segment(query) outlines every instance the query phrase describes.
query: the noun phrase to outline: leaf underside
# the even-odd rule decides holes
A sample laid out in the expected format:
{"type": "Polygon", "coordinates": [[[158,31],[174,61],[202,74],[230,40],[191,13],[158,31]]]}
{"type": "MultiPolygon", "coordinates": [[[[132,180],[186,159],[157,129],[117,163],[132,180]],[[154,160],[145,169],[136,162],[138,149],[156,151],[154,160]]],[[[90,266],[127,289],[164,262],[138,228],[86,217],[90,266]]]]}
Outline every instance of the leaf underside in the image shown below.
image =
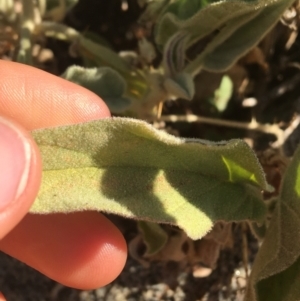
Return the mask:
{"type": "Polygon", "coordinates": [[[201,238],[209,231],[216,220],[233,221],[249,220],[262,221],[265,215],[265,207],[262,201],[261,190],[267,187],[263,173],[253,152],[242,139],[216,143],[193,139],[180,139],[159,131],[143,121],[126,118],[108,118],[81,124],[33,131],[33,136],[37,143],[41,152],[43,163],[43,180],[39,194],[31,210],[32,213],[70,212],[88,210],[94,210],[112,213],[135,219],[176,225],[183,229],[193,239],[201,238]]]}

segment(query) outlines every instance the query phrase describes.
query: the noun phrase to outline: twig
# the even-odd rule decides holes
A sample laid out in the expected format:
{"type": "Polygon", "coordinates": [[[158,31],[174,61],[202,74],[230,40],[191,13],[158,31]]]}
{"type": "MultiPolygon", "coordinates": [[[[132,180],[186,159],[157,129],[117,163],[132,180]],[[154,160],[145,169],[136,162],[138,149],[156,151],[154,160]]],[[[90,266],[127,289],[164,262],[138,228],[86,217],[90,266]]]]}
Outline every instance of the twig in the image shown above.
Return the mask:
{"type": "Polygon", "coordinates": [[[281,136],[284,131],[280,129],[278,125],[274,125],[266,124],[267,125],[260,124],[253,120],[249,123],[240,122],[220,119],[205,117],[204,117],[191,114],[187,115],[163,115],[158,119],[155,117],[151,117],[147,118],[147,121],[153,121],[176,122],[184,122],[191,123],[196,122],[214,125],[217,126],[222,126],[240,129],[249,130],[253,130],[262,132],[275,134],[277,136],[281,136]]]}
{"type": "Polygon", "coordinates": [[[164,102],[162,101],[161,100],[157,106],[157,118],[159,121],[162,115],[162,113],[164,102]]]}

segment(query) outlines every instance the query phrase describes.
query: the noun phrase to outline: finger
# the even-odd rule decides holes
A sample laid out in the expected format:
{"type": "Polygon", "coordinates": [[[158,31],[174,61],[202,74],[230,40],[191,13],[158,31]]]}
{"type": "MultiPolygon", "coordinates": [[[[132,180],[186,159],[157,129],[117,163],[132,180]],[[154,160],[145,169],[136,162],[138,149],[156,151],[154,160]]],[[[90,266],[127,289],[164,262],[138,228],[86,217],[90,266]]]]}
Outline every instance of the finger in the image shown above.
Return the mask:
{"type": "Polygon", "coordinates": [[[35,68],[20,64],[0,60],[0,76],[1,80],[0,87],[0,114],[11,118],[21,123],[26,129],[30,130],[38,128],[48,127],[83,122],[110,116],[109,110],[103,101],[97,95],[86,89],[68,81],[35,68]]]}
{"type": "MultiPolygon", "coordinates": [[[[87,263],[92,261],[96,270],[97,266],[105,265],[106,261],[110,264],[110,275],[102,274],[97,274],[92,283],[106,283],[118,275],[124,265],[126,257],[126,245],[123,238],[115,227],[100,214],[96,217],[106,231],[105,238],[110,237],[110,246],[116,246],[110,248],[110,254],[112,261],[107,261],[106,257],[102,257],[102,253],[92,252],[88,254],[83,252],[91,247],[101,251],[105,246],[104,240],[99,240],[99,234],[95,233],[92,224],[87,224],[89,231],[76,233],[70,215],[63,216],[66,223],[62,232],[60,241],[54,236],[59,229],[48,227],[47,224],[55,225],[57,219],[53,216],[43,216],[39,219],[35,216],[30,215],[15,228],[13,232],[7,235],[4,240],[0,242],[0,249],[38,269],[53,279],[65,284],[80,288],[86,286],[86,282],[82,283],[79,277],[75,277],[70,283],[68,275],[68,271],[72,269],[79,271],[84,268],[72,255],[65,266],[55,259],[55,253],[60,253],[61,258],[70,258],[70,249],[61,249],[61,244],[73,246],[73,237],[75,233],[77,238],[76,242],[86,241],[85,248],[77,251],[78,259],[81,251],[87,263]],[[23,237],[31,237],[32,229],[38,229],[44,236],[39,238],[40,245],[50,243],[52,248],[47,257],[51,265],[46,265],[44,254],[34,248],[36,235],[26,241],[26,246],[32,251],[23,253],[23,247],[15,247],[15,243],[23,241],[23,237]],[[32,220],[31,228],[25,223],[32,220]],[[90,247],[89,242],[94,242],[90,247]]],[[[109,116],[109,111],[100,98],[87,90],[54,76],[33,68],[14,63],[0,61],[0,76],[5,75],[0,83],[0,113],[11,116],[19,121],[29,129],[61,125],[82,122],[109,116]],[[3,72],[4,68],[8,72],[3,72]]],[[[94,213],[89,212],[77,215],[76,224],[80,227],[85,227],[87,216],[94,216],[94,213]]],[[[90,272],[94,268],[90,265],[90,272]]]]}
{"type": "Polygon", "coordinates": [[[0,117],[0,204],[0,239],[4,237],[14,226],[16,226],[28,211],[36,196],[40,185],[41,171],[41,164],[38,150],[34,142],[26,131],[16,124],[7,119],[0,117]]]}
{"type": "Polygon", "coordinates": [[[102,215],[96,212],[82,212],[67,215],[61,214],[56,214],[52,216],[44,216],[38,215],[26,216],[22,222],[22,227],[16,227],[0,244],[1,248],[6,252],[38,270],[53,279],[67,286],[85,289],[91,289],[106,285],[113,280],[123,267],[126,259],[125,242],[120,232],[116,229],[114,225],[102,215]],[[60,273],[56,273],[58,265],[60,268],[60,273]],[[71,227],[72,231],[68,231],[71,227]],[[19,252],[20,248],[23,252],[19,252]]]}

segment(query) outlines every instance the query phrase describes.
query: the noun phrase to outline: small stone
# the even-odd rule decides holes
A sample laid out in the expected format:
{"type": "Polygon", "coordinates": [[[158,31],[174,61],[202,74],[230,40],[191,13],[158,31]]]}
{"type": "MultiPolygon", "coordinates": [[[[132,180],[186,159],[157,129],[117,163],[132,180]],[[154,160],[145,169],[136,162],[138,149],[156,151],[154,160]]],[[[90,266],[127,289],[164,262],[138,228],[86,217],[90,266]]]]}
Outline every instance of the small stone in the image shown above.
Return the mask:
{"type": "Polygon", "coordinates": [[[105,296],[107,291],[107,287],[101,287],[103,288],[96,289],[95,292],[96,298],[97,296],[97,301],[98,301],[98,299],[106,297],[105,296]]]}

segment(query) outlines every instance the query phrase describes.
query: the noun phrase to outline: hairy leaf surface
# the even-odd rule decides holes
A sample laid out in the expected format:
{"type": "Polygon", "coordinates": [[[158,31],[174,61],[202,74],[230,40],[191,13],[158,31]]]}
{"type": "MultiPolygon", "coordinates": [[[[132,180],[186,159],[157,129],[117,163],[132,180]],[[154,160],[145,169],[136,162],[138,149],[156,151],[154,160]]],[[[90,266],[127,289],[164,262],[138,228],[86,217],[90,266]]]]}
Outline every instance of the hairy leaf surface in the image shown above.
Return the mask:
{"type": "Polygon", "coordinates": [[[165,45],[171,37],[181,31],[186,32],[189,37],[187,48],[200,42],[202,49],[197,57],[190,62],[185,69],[186,73],[197,74],[201,68],[214,71],[222,71],[229,68],[243,55],[258,43],[276,23],[287,8],[293,4],[294,0],[254,0],[216,1],[209,1],[195,0],[191,1],[179,0],[170,4],[161,18],[158,23],[156,31],[156,40],[159,45],[165,45]],[[203,48],[203,38],[209,38],[207,44],[203,48]]]}
{"type": "Polygon", "coordinates": [[[79,49],[80,53],[85,60],[89,60],[93,62],[92,66],[105,67],[109,67],[113,69],[119,73],[125,80],[127,84],[126,96],[130,98],[136,98],[141,99],[145,93],[147,89],[147,85],[144,76],[143,72],[137,69],[133,71],[129,63],[125,60],[119,55],[111,49],[93,41],[84,37],[85,36],[80,35],[79,41],[79,49]]]}
{"type": "Polygon", "coordinates": [[[118,214],[126,217],[154,222],[174,224],[185,230],[191,238],[197,239],[206,234],[216,220],[232,221],[249,220],[262,221],[265,215],[265,207],[262,201],[261,190],[267,188],[263,172],[254,154],[245,142],[238,140],[216,143],[193,139],[180,139],[155,129],[143,121],[125,118],[108,118],[87,123],[34,131],[33,135],[40,149],[43,160],[43,182],[38,196],[30,212],[38,213],[65,212],[88,210],[98,210],[118,214]]]}
{"type": "Polygon", "coordinates": [[[299,284],[300,276],[300,147],[296,153],[286,172],[282,187],[280,196],[262,246],[257,255],[254,264],[245,301],[263,301],[267,300],[278,301],[291,301],[300,300],[300,288],[299,284]]]}

